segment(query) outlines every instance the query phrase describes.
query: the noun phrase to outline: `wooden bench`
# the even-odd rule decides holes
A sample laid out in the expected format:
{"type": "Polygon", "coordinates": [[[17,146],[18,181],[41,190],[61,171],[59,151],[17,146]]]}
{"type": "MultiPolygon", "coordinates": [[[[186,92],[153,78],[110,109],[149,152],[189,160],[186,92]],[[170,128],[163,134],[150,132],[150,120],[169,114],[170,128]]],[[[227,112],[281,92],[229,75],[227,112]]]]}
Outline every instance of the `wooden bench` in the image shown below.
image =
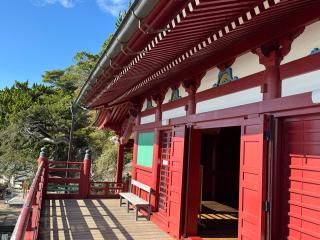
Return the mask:
{"type": "Polygon", "coordinates": [[[151,187],[148,186],[135,180],[132,180],[131,183],[130,192],[125,192],[119,193],[120,197],[120,206],[124,205],[123,204],[122,199],[126,199],[127,201],[127,212],[129,213],[130,208],[130,204],[134,206],[136,211],[136,220],[140,217],[138,211],[142,208],[146,210],[147,212],[147,219],[150,220],[151,210],[151,203],[150,205],[151,197],[151,187]],[[145,200],[141,198],[141,194],[142,190],[148,194],[148,201],[145,200]],[[133,188],[135,187],[137,191],[137,194],[133,193],[133,188]]]}

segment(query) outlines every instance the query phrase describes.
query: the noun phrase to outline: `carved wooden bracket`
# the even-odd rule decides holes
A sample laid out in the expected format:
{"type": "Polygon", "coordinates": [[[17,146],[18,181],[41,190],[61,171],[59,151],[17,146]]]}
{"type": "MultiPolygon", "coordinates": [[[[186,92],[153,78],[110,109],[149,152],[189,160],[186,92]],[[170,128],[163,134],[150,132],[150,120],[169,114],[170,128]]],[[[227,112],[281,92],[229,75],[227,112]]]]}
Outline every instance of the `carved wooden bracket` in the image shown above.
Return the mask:
{"type": "Polygon", "coordinates": [[[194,94],[195,94],[201,83],[202,78],[205,76],[206,72],[202,72],[204,73],[198,74],[188,79],[184,79],[186,80],[182,81],[182,85],[186,91],[189,95],[194,94]]]}
{"type": "Polygon", "coordinates": [[[234,62],[235,62],[236,58],[233,58],[223,63],[217,65],[217,68],[222,72],[224,72],[227,68],[231,67],[234,62]]]}
{"type": "Polygon", "coordinates": [[[136,118],[137,116],[140,112],[142,108],[142,104],[140,103],[131,103],[129,106],[128,112],[129,116],[129,118],[136,118]]]}
{"type": "Polygon", "coordinates": [[[266,67],[270,66],[279,65],[285,56],[290,52],[292,43],[299,35],[303,33],[304,29],[304,27],[296,30],[296,31],[289,34],[277,40],[271,41],[262,45],[261,46],[257,48],[252,50],[252,53],[258,55],[260,64],[264,65],[266,67]]]}
{"type": "Polygon", "coordinates": [[[182,87],[183,86],[185,90],[189,95],[197,93],[196,92],[198,87],[197,87],[195,82],[191,80],[192,81],[185,80],[187,81],[183,81],[182,83],[182,87]]]}
{"type": "Polygon", "coordinates": [[[136,115],[142,111],[143,105],[145,98],[144,99],[142,98],[134,98],[130,100],[129,104],[129,108],[128,113],[129,115],[133,115],[138,116],[136,115]]]}
{"type": "Polygon", "coordinates": [[[121,127],[121,131],[119,135],[120,136],[119,139],[120,144],[126,144],[130,138],[133,129],[134,123],[135,125],[135,120],[140,112],[142,107],[140,102],[136,103],[132,103],[131,101],[128,111],[128,118],[126,118],[123,122],[121,127]]]}
{"type": "Polygon", "coordinates": [[[179,88],[180,84],[181,83],[176,83],[173,85],[169,87],[173,90],[171,91],[173,91],[179,88]]]}
{"type": "Polygon", "coordinates": [[[152,95],[152,99],[154,100],[157,106],[160,106],[162,103],[165,97],[165,96],[167,89],[162,89],[157,93],[152,95]]]}

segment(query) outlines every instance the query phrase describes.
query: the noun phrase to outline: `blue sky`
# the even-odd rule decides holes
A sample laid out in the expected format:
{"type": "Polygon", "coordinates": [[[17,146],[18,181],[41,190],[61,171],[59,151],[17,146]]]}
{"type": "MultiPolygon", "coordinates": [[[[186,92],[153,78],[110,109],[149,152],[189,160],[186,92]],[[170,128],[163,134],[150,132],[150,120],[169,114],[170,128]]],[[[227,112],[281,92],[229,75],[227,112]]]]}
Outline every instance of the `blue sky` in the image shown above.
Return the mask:
{"type": "Polygon", "coordinates": [[[0,15],[0,89],[13,84],[15,80],[24,81],[29,80],[30,83],[41,82],[41,76],[44,71],[55,69],[62,69],[73,63],[72,58],[77,51],[88,51],[94,53],[100,51],[101,46],[110,33],[114,31],[116,19],[119,11],[127,8],[127,4],[128,0],[1,0],[0,15]]]}

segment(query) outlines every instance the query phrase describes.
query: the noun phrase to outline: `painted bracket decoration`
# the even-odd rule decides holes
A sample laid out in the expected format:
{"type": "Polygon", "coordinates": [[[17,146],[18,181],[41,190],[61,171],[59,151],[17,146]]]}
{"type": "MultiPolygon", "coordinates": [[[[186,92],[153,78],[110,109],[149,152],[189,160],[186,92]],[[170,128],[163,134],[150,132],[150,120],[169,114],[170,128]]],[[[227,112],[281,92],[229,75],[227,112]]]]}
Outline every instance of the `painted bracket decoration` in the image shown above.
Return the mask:
{"type": "Polygon", "coordinates": [[[310,54],[311,55],[315,54],[320,53],[320,48],[313,48],[310,54]]]}
{"type": "Polygon", "coordinates": [[[152,104],[152,99],[150,98],[151,99],[147,99],[147,103],[146,110],[150,109],[154,107],[152,104]]]}
{"type": "Polygon", "coordinates": [[[220,71],[218,74],[218,82],[213,85],[213,87],[214,87],[228,83],[232,81],[238,80],[238,78],[237,76],[233,76],[233,71],[231,67],[229,67],[224,70],[225,71],[220,71]]]}
{"type": "Polygon", "coordinates": [[[172,89],[172,92],[170,102],[177,100],[181,98],[179,91],[179,88],[176,88],[172,89]]]}
{"type": "Polygon", "coordinates": [[[234,62],[235,62],[235,58],[231,59],[230,60],[218,65],[217,66],[218,70],[219,68],[218,79],[217,83],[214,84],[213,87],[216,87],[230,82],[236,80],[238,80],[238,78],[237,76],[233,76],[233,71],[231,67],[234,62]]]}

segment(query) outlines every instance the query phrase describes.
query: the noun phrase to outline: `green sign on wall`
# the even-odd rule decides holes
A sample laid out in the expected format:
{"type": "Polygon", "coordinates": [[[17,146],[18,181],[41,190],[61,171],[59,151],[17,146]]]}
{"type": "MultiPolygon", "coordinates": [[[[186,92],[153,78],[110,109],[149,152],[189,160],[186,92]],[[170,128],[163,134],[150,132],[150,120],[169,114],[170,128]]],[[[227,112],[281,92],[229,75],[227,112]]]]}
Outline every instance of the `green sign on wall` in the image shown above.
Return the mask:
{"type": "Polygon", "coordinates": [[[154,132],[146,132],[144,133],[139,133],[138,138],[138,143],[137,160],[137,164],[143,166],[148,167],[152,167],[153,157],[153,150],[154,136],[154,132]]]}

